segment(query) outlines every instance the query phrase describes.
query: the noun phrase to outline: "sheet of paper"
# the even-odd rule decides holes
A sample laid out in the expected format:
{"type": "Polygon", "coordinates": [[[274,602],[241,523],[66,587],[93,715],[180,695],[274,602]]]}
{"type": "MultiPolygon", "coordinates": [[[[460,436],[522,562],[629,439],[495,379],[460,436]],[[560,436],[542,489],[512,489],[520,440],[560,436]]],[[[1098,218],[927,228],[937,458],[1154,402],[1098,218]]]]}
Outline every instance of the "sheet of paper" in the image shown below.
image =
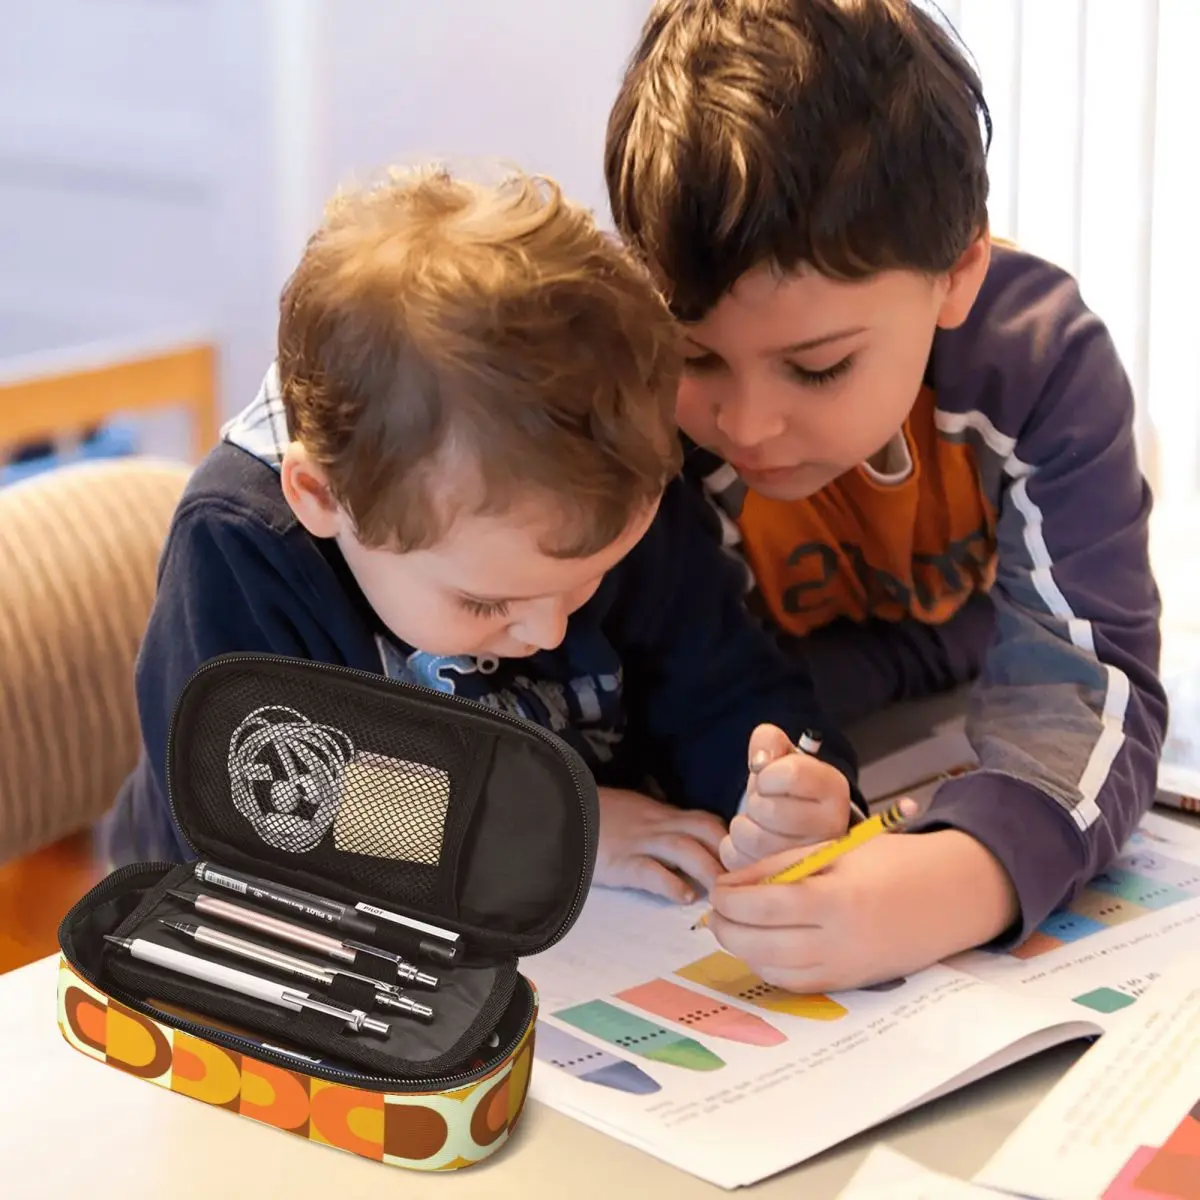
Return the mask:
{"type": "Polygon", "coordinates": [[[690,930],[704,905],[681,909],[637,893],[594,888],[571,934],[555,948],[522,961],[522,971],[537,985],[541,1004],[532,1094],[544,1103],[727,1189],[751,1183],[794,1165],[888,1118],[1018,1042],[1024,1052],[1097,1031],[1096,1025],[1072,1025],[1073,1008],[1007,994],[944,966],[869,990],[801,997],[772,988],[719,948],[710,932],[690,930]]]}
{"type": "MultiPolygon", "coordinates": [[[[1162,965],[1200,941],[1200,824],[1150,813],[1114,866],[1084,889],[1065,911],[1053,914],[1022,946],[1007,954],[976,952],[954,958],[950,965],[1004,987],[1080,1006],[1088,1017],[1107,1027],[1116,1015],[1132,1005],[1157,977],[1162,965]]],[[[868,799],[906,793],[927,800],[943,778],[967,772],[975,761],[961,718],[944,723],[932,736],[861,768],[861,786],[868,799]]]]}
{"type": "Polygon", "coordinates": [[[1200,826],[1150,813],[1113,867],[1081,891],[1065,911],[1054,914],[1022,945],[1010,953],[973,952],[954,958],[951,965],[1003,987],[1047,999],[1073,1002],[1088,1017],[1108,1028],[1155,981],[1164,965],[1200,943],[1200,826]]]}
{"type": "Polygon", "coordinates": [[[983,1197],[996,1198],[994,1192],[934,1171],[885,1146],[877,1146],[870,1153],[851,1181],[839,1195],[838,1200],[974,1200],[983,1197]]]}
{"type": "Polygon", "coordinates": [[[976,1177],[978,1183],[1043,1200],[1200,1200],[1200,951],[1170,966],[1141,999],[1079,1060],[976,1177]]]}

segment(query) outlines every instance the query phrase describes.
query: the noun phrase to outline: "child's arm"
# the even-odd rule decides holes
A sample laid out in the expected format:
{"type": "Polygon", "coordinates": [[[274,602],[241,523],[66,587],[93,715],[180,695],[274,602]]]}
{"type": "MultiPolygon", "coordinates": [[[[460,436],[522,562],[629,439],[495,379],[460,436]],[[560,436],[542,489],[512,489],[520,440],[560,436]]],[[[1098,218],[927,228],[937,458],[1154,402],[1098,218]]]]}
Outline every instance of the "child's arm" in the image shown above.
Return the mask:
{"type": "Polygon", "coordinates": [[[971,701],[967,729],[983,769],[943,783],[912,834],[888,835],[845,857],[828,871],[792,887],[753,887],[753,881],[803,854],[794,850],[717,881],[712,930],[724,946],[778,985],[804,990],[852,987],[916,969],[981,943],[1017,943],[1110,862],[1152,803],[1167,712],[1158,673],[1160,602],[1148,560],[1149,493],[1138,467],[1132,429],[1134,406],[1128,381],[1104,326],[1083,307],[1073,282],[1046,264],[1024,277],[934,350],[939,394],[969,396],[978,407],[938,414],[941,430],[973,441],[984,481],[999,479],[995,635],[971,701]]]}
{"type": "Polygon", "coordinates": [[[946,692],[978,678],[993,629],[994,609],[989,596],[977,593],[971,596],[946,622],[933,626],[909,616],[895,622],[873,617],[861,623],[842,617],[803,636],[782,633],[780,641],[788,653],[797,655],[807,664],[822,705],[833,721],[843,728],[879,712],[893,704],[946,692]]]}
{"type": "Polygon", "coordinates": [[[747,784],[747,761],[751,735],[759,724],[779,725],[794,741],[806,727],[819,727],[825,735],[820,756],[848,778],[856,802],[856,758],[846,738],[828,728],[803,665],[783,652],[769,633],[745,611],[743,566],[720,549],[717,520],[703,499],[680,480],[669,486],[650,532],[622,566],[621,595],[606,625],[623,659],[631,728],[647,745],[655,778],[673,804],[705,810],[729,819],[735,814],[747,784]]]}
{"type": "Polygon", "coordinates": [[[783,852],[717,879],[709,928],[724,948],[747,963],[766,981],[797,992],[822,992],[861,987],[912,974],[955,953],[986,942],[1013,920],[1017,905],[1004,873],[981,842],[953,828],[918,835],[892,834],[877,837],[835,860],[829,867],[798,883],[759,886],[762,879],[803,857],[810,850],[783,852]]]}
{"type": "Polygon", "coordinates": [[[143,790],[136,815],[115,811],[110,832],[113,861],[132,858],[177,860],[187,852],[169,815],[165,784],[165,757],[169,724],[178,695],[193,672],[208,659],[232,651],[273,653],[308,658],[327,658],[333,652],[318,622],[306,617],[302,598],[308,589],[301,566],[304,558],[280,531],[271,530],[251,514],[207,500],[194,502],[185,497],[173,525],[160,562],[156,597],[137,660],[135,676],[136,696],[148,769],[135,775],[136,785],[143,790]]]}
{"type": "Polygon", "coordinates": [[[938,412],[941,430],[969,438],[975,446],[983,478],[1001,479],[997,522],[996,632],[971,702],[967,730],[984,769],[942,784],[921,827],[961,830],[985,845],[1013,882],[1020,918],[1003,932],[1010,941],[1025,937],[1051,911],[1108,864],[1152,803],[1167,706],[1158,676],[1160,604],[1148,557],[1149,490],[1139,470],[1133,433],[1134,403],[1129,383],[1106,329],[1083,305],[1073,281],[1054,267],[1025,265],[991,305],[934,351],[940,392],[971,397],[988,411],[938,412]]]}

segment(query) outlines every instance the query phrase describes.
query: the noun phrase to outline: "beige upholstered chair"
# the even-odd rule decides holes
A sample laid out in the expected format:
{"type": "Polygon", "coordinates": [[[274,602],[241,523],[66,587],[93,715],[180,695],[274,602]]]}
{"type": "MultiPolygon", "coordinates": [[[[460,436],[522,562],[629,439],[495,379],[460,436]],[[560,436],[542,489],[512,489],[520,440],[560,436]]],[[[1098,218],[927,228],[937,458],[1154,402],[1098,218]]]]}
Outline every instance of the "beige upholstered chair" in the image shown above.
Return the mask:
{"type": "Polygon", "coordinates": [[[191,469],[185,465],[136,458],[71,465],[0,490],[0,864],[91,825],[103,814],[138,756],[139,734],[133,687],[134,662],[154,594],[157,563],[172,514],[191,469]]]}

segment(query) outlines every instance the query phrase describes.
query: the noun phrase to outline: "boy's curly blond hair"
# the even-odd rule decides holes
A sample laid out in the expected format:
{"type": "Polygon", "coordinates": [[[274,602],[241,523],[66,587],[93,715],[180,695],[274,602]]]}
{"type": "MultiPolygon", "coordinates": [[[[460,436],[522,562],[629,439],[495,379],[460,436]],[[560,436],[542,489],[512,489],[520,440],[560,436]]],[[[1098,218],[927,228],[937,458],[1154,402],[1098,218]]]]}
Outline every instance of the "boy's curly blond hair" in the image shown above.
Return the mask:
{"type": "Polygon", "coordinates": [[[659,494],[680,463],[672,411],[680,366],[673,320],[643,268],[550,180],[516,173],[493,187],[455,178],[442,168],[394,173],[381,185],[336,196],[282,294],[277,356],[290,436],[314,455],[364,543],[401,552],[435,545],[460,513],[502,513],[519,504],[546,504],[555,532],[544,552],[562,557],[590,556],[612,543],[659,494]]]}

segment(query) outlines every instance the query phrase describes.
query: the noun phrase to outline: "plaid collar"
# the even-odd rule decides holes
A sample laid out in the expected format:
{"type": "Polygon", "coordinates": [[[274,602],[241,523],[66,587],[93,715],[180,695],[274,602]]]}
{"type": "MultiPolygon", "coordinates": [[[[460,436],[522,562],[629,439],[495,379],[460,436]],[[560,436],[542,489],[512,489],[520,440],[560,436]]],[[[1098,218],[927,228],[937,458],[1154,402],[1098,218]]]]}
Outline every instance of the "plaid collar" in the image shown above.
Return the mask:
{"type": "Polygon", "coordinates": [[[223,440],[240,447],[276,470],[280,470],[285,450],[289,442],[285,410],[283,404],[277,363],[273,362],[267,372],[256,396],[250,405],[227,423],[221,430],[223,440]]]}

